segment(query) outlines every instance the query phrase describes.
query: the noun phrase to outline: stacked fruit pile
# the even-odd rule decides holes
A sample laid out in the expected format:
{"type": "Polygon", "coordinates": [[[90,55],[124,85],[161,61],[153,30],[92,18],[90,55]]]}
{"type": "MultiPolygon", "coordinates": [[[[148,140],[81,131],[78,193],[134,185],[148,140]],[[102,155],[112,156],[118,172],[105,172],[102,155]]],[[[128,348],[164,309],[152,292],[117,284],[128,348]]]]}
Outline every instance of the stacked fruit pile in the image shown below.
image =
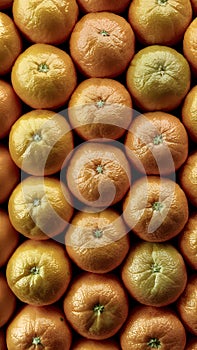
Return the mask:
{"type": "Polygon", "coordinates": [[[62,350],[143,350],[151,349],[170,350],[197,350],[197,148],[197,85],[197,4],[195,0],[49,0],[0,0],[0,226],[0,350],[35,349],[62,350]]]}

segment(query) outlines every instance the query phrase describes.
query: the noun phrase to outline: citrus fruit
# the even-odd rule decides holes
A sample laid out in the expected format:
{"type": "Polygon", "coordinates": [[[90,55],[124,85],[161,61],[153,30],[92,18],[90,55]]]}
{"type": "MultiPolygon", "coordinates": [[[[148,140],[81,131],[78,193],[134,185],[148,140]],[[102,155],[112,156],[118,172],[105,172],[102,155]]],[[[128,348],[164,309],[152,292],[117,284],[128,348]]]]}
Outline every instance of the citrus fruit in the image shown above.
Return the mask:
{"type": "Polygon", "coordinates": [[[185,289],[181,296],[180,297],[177,302],[177,310],[179,314],[184,325],[188,331],[196,336],[197,336],[197,274],[192,274],[194,275],[190,275],[185,289]]]}
{"type": "Polygon", "coordinates": [[[84,339],[86,338],[79,338],[74,344],[71,349],[74,350],[120,350],[119,344],[114,340],[110,339],[102,340],[103,341],[84,339]]]}
{"type": "Polygon", "coordinates": [[[185,126],[190,137],[194,142],[197,142],[197,85],[195,85],[189,92],[186,97],[183,104],[182,109],[182,121],[185,126]]]}
{"type": "Polygon", "coordinates": [[[118,139],[125,133],[132,119],[132,103],[130,95],[125,87],[117,81],[105,78],[89,78],[91,79],[84,80],[76,89],[72,95],[69,103],[69,107],[68,111],[70,123],[75,130],[83,139],[87,140],[99,138],[114,139],[118,139]]]}
{"type": "Polygon", "coordinates": [[[0,224],[1,222],[0,229],[0,253],[1,251],[0,258],[0,267],[4,266],[17,246],[19,241],[19,235],[15,229],[13,227],[10,222],[8,214],[4,209],[0,208],[0,224]]]}
{"type": "Polygon", "coordinates": [[[126,223],[135,234],[145,241],[154,242],[164,242],[176,236],[184,227],[188,219],[188,203],[185,194],[178,184],[171,180],[166,178],[162,178],[155,176],[150,176],[146,177],[144,176],[133,183],[123,202],[123,216],[126,223]]]}
{"type": "Polygon", "coordinates": [[[191,337],[193,338],[190,338],[187,342],[185,349],[186,350],[197,350],[197,338],[195,337],[191,337]]]}
{"type": "Polygon", "coordinates": [[[77,20],[78,16],[78,8],[77,4],[75,0],[64,0],[60,1],[56,0],[46,2],[34,0],[15,0],[13,4],[13,17],[16,24],[20,30],[28,40],[37,43],[59,44],[67,40],[77,20]]]}
{"type": "Polygon", "coordinates": [[[0,350],[7,350],[6,342],[5,331],[2,329],[0,329],[0,350]]]}
{"type": "Polygon", "coordinates": [[[147,45],[157,44],[166,45],[173,45],[178,43],[183,37],[185,31],[189,25],[192,19],[192,9],[191,4],[189,0],[133,0],[130,5],[128,15],[129,21],[139,41],[147,45]]]}
{"type": "Polygon", "coordinates": [[[88,206],[95,207],[103,207],[115,204],[123,198],[129,187],[130,177],[130,166],[123,151],[117,147],[112,145],[101,143],[86,142],[76,148],[67,166],[67,181],[70,191],[74,194],[77,199],[88,206]]]}
{"type": "Polygon", "coordinates": [[[84,12],[94,12],[107,11],[115,13],[121,13],[126,10],[126,9],[130,2],[129,0],[115,0],[117,1],[112,0],[108,0],[107,2],[104,0],[78,0],[78,5],[79,3],[80,9],[84,12]]]}
{"type": "Polygon", "coordinates": [[[14,62],[22,50],[22,42],[20,36],[16,27],[11,17],[6,14],[2,12],[0,12],[0,75],[8,74],[11,70],[14,62]]]}
{"type": "Polygon", "coordinates": [[[71,345],[72,338],[72,334],[70,329],[65,319],[64,314],[57,306],[47,306],[39,307],[28,305],[24,305],[19,311],[11,322],[7,327],[6,336],[7,345],[9,350],[24,349],[35,349],[44,348],[48,350],[69,350],[71,345]]]}
{"type": "Polygon", "coordinates": [[[197,77],[197,57],[196,53],[197,49],[197,18],[194,18],[192,22],[190,24],[185,32],[183,42],[183,51],[184,55],[188,61],[192,70],[192,71],[197,77]]]}
{"type": "Polygon", "coordinates": [[[8,9],[8,8],[12,7],[13,1],[15,0],[1,0],[0,6],[0,10],[8,9]]]}
{"type": "Polygon", "coordinates": [[[196,180],[197,176],[197,151],[193,151],[188,157],[186,161],[180,170],[179,174],[179,178],[180,184],[186,195],[189,201],[196,207],[197,205],[197,184],[196,180]]]}
{"type": "Polygon", "coordinates": [[[115,77],[121,74],[127,67],[134,54],[135,39],[133,31],[128,22],[122,17],[110,12],[98,12],[94,13],[89,13],[80,19],[75,26],[70,39],[70,53],[77,67],[85,76],[92,77],[104,77],[108,78],[115,77]]]}
{"type": "Polygon", "coordinates": [[[14,122],[18,119],[21,114],[21,103],[18,97],[14,91],[12,87],[8,82],[1,80],[0,81],[0,122],[1,126],[0,133],[0,139],[6,137],[9,133],[11,127],[14,122]]]}
{"type": "Polygon", "coordinates": [[[64,51],[52,45],[37,43],[39,44],[33,44],[20,54],[15,63],[12,69],[11,76],[12,84],[15,91],[22,101],[31,107],[37,109],[51,109],[59,107],[65,104],[68,100],[73,91],[76,86],[76,73],[74,65],[69,55],[64,51]]]}
{"type": "Polygon", "coordinates": [[[69,125],[65,118],[59,114],[48,110],[33,110],[20,117],[14,124],[11,129],[9,136],[9,148],[11,156],[16,165],[24,171],[33,175],[38,175],[38,176],[54,174],[60,170],[66,158],[74,147],[72,133],[69,125]]]}
{"type": "Polygon", "coordinates": [[[145,350],[143,349],[177,350],[184,350],[186,342],[186,334],[184,328],[182,324],[174,312],[170,308],[162,307],[164,308],[159,308],[148,306],[141,306],[143,305],[135,307],[127,321],[121,333],[120,339],[122,350],[132,349],[145,350]]]}
{"type": "Polygon", "coordinates": [[[0,311],[1,309],[0,316],[0,327],[1,327],[6,324],[13,314],[15,310],[16,304],[16,298],[15,296],[10,289],[7,282],[5,277],[3,273],[1,271],[0,274],[0,311]]]}
{"type": "Polygon", "coordinates": [[[131,296],[142,304],[159,307],[168,305],[176,301],[184,290],[187,282],[187,273],[184,261],[181,255],[173,245],[168,243],[153,243],[140,241],[131,247],[128,255],[122,267],[122,279],[131,296]]]}
{"type": "Polygon", "coordinates": [[[157,110],[170,111],[178,107],[186,95],[190,88],[190,81],[191,77],[190,68],[188,63],[184,56],[174,49],[163,45],[150,45],[138,51],[133,58],[128,69],[126,78],[127,82],[127,86],[137,106],[146,111],[153,111],[157,110]]]}
{"type": "Polygon", "coordinates": [[[188,138],[187,133],[183,125],[178,118],[165,112],[156,111],[154,112],[150,112],[137,116],[131,124],[126,135],[125,144],[128,157],[130,158],[132,162],[139,171],[145,171],[145,174],[149,175],[168,174],[174,172],[184,163],[188,155],[188,138]]]}
{"type": "Polygon", "coordinates": [[[197,0],[190,0],[191,2],[192,7],[193,11],[193,13],[196,17],[197,13],[197,0]]]}
{"type": "Polygon", "coordinates": [[[40,241],[27,240],[20,245],[19,245],[9,260],[6,269],[6,275],[9,286],[18,299],[26,303],[39,306],[48,305],[53,303],[60,299],[65,292],[69,284],[71,277],[71,269],[70,262],[63,246],[51,240],[45,242],[40,241]]]}
{"type": "Polygon", "coordinates": [[[9,197],[13,189],[17,184],[19,180],[19,170],[11,158],[7,147],[5,145],[1,144],[0,145],[0,203],[4,203],[9,197]]]}
{"type": "Polygon", "coordinates": [[[36,240],[45,240],[58,234],[64,230],[73,215],[73,209],[70,203],[70,197],[66,187],[58,179],[46,177],[35,177],[28,177],[20,182],[13,191],[9,199],[8,208],[10,220],[15,229],[26,237],[36,240]]]}
{"type": "Polygon", "coordinates": [[[66,250],[71,259],[82,269],[90,272],[101,273],[109,272],[121,264],[129,249],[129,239],[126,227],[120,215],[114,209],[107,209],[100,212],[91,213],[85,212],[78,212],[72,220],[66,233],[65,238],[66,250]]]}
{"type": "Polygon", "coordinates": [[[193,212],[194,213],[191,213],[187,222],[183,230],[179,236],[179,249],[184,259],[192,269],[197,270],[197,213],[193,212]]]}
{"type": "Polygon", "coordinates": [[[75,331],[86,338],[98,340],[106,339],[116,334],[126,320],[128,313],[128,302],[127,295],[119,279],[114,275],[110,274],[100,275],[86,272],[79,275],[72,281],[72,285],[66,294],[63,304],[64,310],[66,317],[75,331]]]}

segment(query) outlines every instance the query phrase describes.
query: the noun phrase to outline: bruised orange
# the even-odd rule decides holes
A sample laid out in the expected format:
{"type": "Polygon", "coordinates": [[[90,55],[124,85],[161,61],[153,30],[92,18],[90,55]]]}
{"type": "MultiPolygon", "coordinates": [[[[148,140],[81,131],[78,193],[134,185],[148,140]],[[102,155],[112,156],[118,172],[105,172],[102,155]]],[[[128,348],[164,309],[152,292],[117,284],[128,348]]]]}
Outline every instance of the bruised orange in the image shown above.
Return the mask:
{"type": "Polygon", "coordinates": [[[52,45],[38,43],[30,46],[20,54],[12,68],[11,77],[13,88],[22,101],[34,109],[52,109],[57,108],[63,105],[67,102],[76,86],[77,81],[75,67],[69,55],[61,49],[52,45]]]}
{"type": "Polygon", "coordinates": [[[159,308],[141,305],[134,308],[131,313],[124,326],[121,332],[120,338],[121,346],[122,350],[134,349],[143,350],[147,349],[172,350],[184,350],[186,342],[186,333],[184,328],[181,322],[177,316],[174,311],[167,307],[159,308]]]}
{"type": "Polygon", "coordinates": [[[133,31],[128,22],[122,17],[110,12],[97,12],[93,13],[89,13],[80,19],[75,26],[70,39],[70,53],[77,67],[85,76],[92,77],[111,78],[120,75],[127,67],[134,54],[135,39],[133,31]]]}
{"type": "Polygon", "coordinates": [[[101,340],[106,339],[115,335],[125,322],[128,315],[128,302],[127,295],[121,282],[115,275],[109,274],[100,275],[86,272],[78,275],[72,282],[72,284],[65,296],[63,304],[65,315],[71,325],[75,331],[86,338],[96,340],[101,340]]]}
{"type": "Polygon", "coordinates": [[[6,331],[6,337],[7,345],[9,350],[15,350],[19,348],[24,349],[35,349],[44,348],[48,350],[69,350],[71,345],[72,339],[72,334],[70,329],[65,318],[64,314],[59,307],[55,306],[47,306],[39,307],[28,305],[24,305],[18,312],[9,324],[6,331]]]}
{"type": "Polygon", "coordinates": [[[132,101],[129,93],[125,87],[119,82],[113,79],[101,78],[90,78],[80,83],[73,93],[69,102],[68,114],[71,125],[80,136],[85,140],[96,139],[118,139],[125,133],[132,119],[132,101]]]}
{"type": "Polygon", "coordinates": [[[25,0],[15,0],[13,4],[13,17],[16,24],[25,37],[29,40],[36,43],[59,44],[67,40],[77,20],[78,16],[78,8],[77,4],[75,0],[63,0],[59,1],[55,0],[51,1],[25,0]]]}
{"type": "Polygon", "coordinates": [[[107,209],[100,212],[79,212],[75,214],[66,232],[65,239],[66,249],[71,259],[82,269],[90,272],[99,273],[105,273],[111,271],[121,264],[129,249],[129,238],[127,234],[127,229],[119,213],[112,209],[107,209]]]}
{"type": "Polygon", "coordinates": [[[20,300],[25,303],[38,306],[48,305],[54,303],[62,297],[66,290],[71,280],[71,265],[63,246],[58,243],[51,240],[45,242],[41,241],[26,240],[26,241],[19,245],[9,260],[6,269],[6,276],[9,287],[17,297],[20,300]]]}

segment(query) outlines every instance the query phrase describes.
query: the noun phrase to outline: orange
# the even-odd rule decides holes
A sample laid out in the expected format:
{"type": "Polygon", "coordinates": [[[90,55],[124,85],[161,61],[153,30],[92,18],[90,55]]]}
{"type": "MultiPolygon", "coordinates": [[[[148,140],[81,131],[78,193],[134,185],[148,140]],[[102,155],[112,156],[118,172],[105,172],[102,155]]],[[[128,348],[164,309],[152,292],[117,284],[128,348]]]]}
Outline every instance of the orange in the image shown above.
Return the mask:
{"type": "Polygon", "coordinates": [[[184,259],[192,269],[197,270],[197,213],[194,212],[190,214],[188,221],[185,226],[183,230],[179,236],[179,249],[184,259]]]}
{"type": "Polygon", "coordinates": [[[133,0],[129,8],[128,18],[131,25],[139,41],[147,45],[157,44],[166,45],[173,45],[178,43],[183,37],[185,31],[189,25],[192,19],[192,7],[190,1],[191,0],[133,0]]]}
{"type": "Polygon", "coordinates": [[[197,338],[195,337],[193,337],[189,339],[186,345],[185,350],[197,350],[197,338]]]}
{"type": "Polygon", "coordinates": [[[5,331],[2,329],[0,329],[0,350],[7,350],[6,342],[5,331]]]}
{"type": "Polygon", "coordinates": [[[22,42],[20,36],[16,27],[13,21],[9,16],[2,12],[0,12],[0,75],[8,74],[11,70],[14,62],[22,50],[22,42]]]}
{"type": "Polygon", "coordinates": [[[89,13],[80,19],[75,26],[70,39],[70,49],[71,55],[77,67],[85,76],[92,77],[104,77],[109,78],[117,76],[124,72],[128,65],[134,54],[135,39],[133,31],[128,22],[122,17],[110,12],[96,12],[94,13],[89,13]]]}
{"type": "Polygon", "coordinates": [[[197,0],[190,0],[191,2],[191,4],[193,9],[193,13],[196,17],[197,13],[197,0]]]}
{"type": "Polygon", "coordinates": [[[195,142],[197,142],[197,118],[196,114],[197,108],[197,85],[195,85],[189,92],[188,94],[187,94],[182,107],[182,121],[186,128],[190,138],[195,142]]]}
{"type": "Polygon", "coordinates": [[[130,2],[130,0],[115,0],[117,1],[111,0],[106,1],[104,0],[78,0],[78,3],[80,7],[83,12],[92,12],[107,11],[115,13],[121,13],[126,10],[130,2]]]}
{"type": "Polygon", "coordinates": [[[6,9],[12,7],[13,1],[15,0],[1,0],[0,6],[0,10],[6,9]]]}
{"type": "Polygon", "coordinates": [[[0,258],[0,267],[1,267],[5,265],[17,246],[19,241],[19,235],[15,229],[13,227],[10,222],[8,214],[5,210],[0,208],[0,253],[1,251],[0,258]]]}
{"type": "Polygon", "coordinates": [[[66,172],[68,186],[73,195],[80,201],[88,206],[95,207],[103,207],[115,204],[121,200],[129,188],[130,178],[130,167],[123,151],[117,147],[112,145],[101,143],[86,142],[76,148],[67,166],[67,174],[66,172]]]}
{"type": "Polygon", "coordinates": [[[31,107],[37,109],[53,109],[64,105],[68,100],[73,91],[76,86],[76,73],[74,65],[69,55],[64,51],[54,46],[46,44],[34,44],[21,53],[17,59],[12,69],[11,78],[14,90],[21,99],[24,102],[31,107]]]}
{"type": "Polygon", "coordinates": [[[28,40],[37,43],[59,44],[67,40],[77,20],[78,16],[78,8],[77,4],[75,0],[55,0],[51,1],[25,0],[15,0],[13,4],[13,17],[16,24],[20,30],[28,40]]]}
{"type": "Polygon", "coordinates": [[[5,145],[1,144],[0,145],[0,204],[6,202],[8,199],[13,189],[17,184],[19,180],[19,170],[11,158],[8,149],[5,145]]]}
{"type": "Polygon", "coordinates": [[[66,187],[58,179],[46,177],[28,177],[20,182],[13,191],[9,199],[8,208],[10,220],[15,229],[26,237],[36,240],[45,240],[51,237],[53,237],[60,233],[65,229],[73,214],[73,209],[70,203],[70,197],[66,187]]]}
{"type": "Polygon", "coordinates": [[[186,342],[186,334],[184,328],[182,324],[174,312],[169,308],[159,308],[148,306],[137,306],[132,312],[125,324],[124,329],[122,330],[120,338],[122,350],[135,349],[142,350],[146,349],[173,350],[184,350],[186,342]]]}
{"type": "Polygon", "coordinates": [[[69,125],[65,118],[61,115],[48,110],[33,110],[20,117],[14,124],[9,135],[9,146],[10,154],[16,165],[24,171],[33,175],[38,175],[38,176],[54,174],[60,170],[66,158],[74,147],[72,133],[69,125]]]}
{"type": "Polygon", "coordinates": [[[188,154],[188,138],[187,133],[183,125],[178,118],[170,114],[158,111],[154,112],[150,112],[137,116],[130,126],[125,140],[125,144],[128,157],[130,158],[132,162],[139,171],[143,171],[148,175],[168,174],[176,171],[186,161],[188,154]]]}
{"type": "Polygon", "coordinates": [[[114,340],[110,339],[100,341],[96,340],[90,340],[82,338],[79,338],[74,344],[71,349],[74,350],[120,350],[119,344],[114,340]]]}
{"type": "Polygon", "coordinates": [[[73,280],[70,288],[66,294],[63,304],[64,310],[66,317],[75,331],[81,335],[89,339],[100,340],[106,339],[116,334],[126,320],[128,313],[128,302],[127,295],[119,279],[114,275],[110,274],[104,275],[93,274],[87,272],[79,275],[73,280]]]}
{"type": "Polygon", "coordinates": [[[184,290],[187,282],[187,270],[183,258],[176,248],[171,243],[153,243],[140,241],[131,247],[128,255],[122,269],[122,279],[131,296],[142,304],[158,307],[165,306],[176,301],[184,290]]]}
{"type": "Polygon", "coordinates": [[[196,180],[197,174],[197,151],[193,151],[188,157],[186,161],[183,165],[179,173],[179,178],[180,184],[186,195],[189,201],[196,207],[197,207],[197,184],[196,180]]]}
{"type": "Polygon", "coordinates": [[[125,133],[132,119],[132,103],[130,95],[126,88],[119,82],[111,79],[103,78],[89,78],[91,79],[84,80],[76,89],[72,95],[69,103],[69,107],[68,111],[70,123],[75,130],[83,139],[88,140],[97,138],[116,139],[120,138],[125,133]]]}
{"type": "Polygon", "coordinates": [[[178,184],[169,179],[152,176],[144,177],[144,176],[133,183],[123,202],[123,216],[126,223],[135,234],[145,241],[154,242],[164,242],[176,236],[184,227],[188,219],[188,203],[185,194],[178,184]]]}
{"type": "Polygon", "coordinates": [[[15,296],[10,289],[7,282],[5,277],[3,273],[1,271],[0,274],[0,311],[1,309],[0,316],[0,327],[1,327],[6,324],[13,314],[15,310],[16,306],[16,298],[15,296]]]}
{"type": "Polygon", "coordinates": [[[166,46],[158,45],[151,45],[139,50],[132,59],[126,74],[127,86],[137,106],[146,111],[153,111],[157,110],[170,111],[178,107],[186,95],[190,88],[190,81],[191,77],[190,68],[188,63],[184,56],[174,49],[166,46]]]}
{"type": "Polygon", "coordinates": [[[0,81],[0,122],[1,126],[0,133],[0,139],[6,137],[9,133],[10,129],[14,122],[18,119],[22,112],[21,103],[18,97],[14,91],[11,85],[5,81],[1,80],[0,81]]]}
{"type": "Polygon", "coordinates": [[[197,275],[195,274],[194,274],[189,277],[187,285],[183,293],[178,300],[177,305],[177,310],[183,323],[188,331],[196,336],[197,336],[197,275]]]}
{"type": "Polygon", "coordinates": [[[197,53],[196,55],[197,49],[197,18],[195,18],[190,24],[185,32],[183,42],[183,51],[184,55],[188,61],[192,70],[192,71],[197,77],[197,53]]]}
{"type": "Polygon", "coordinates": [[[70,262],[62,245],[59,244],[51,240],[45,242],[40,241],[27,240],[20,245],[19,245],[9,260],[7,265],[6,272],[7,281],[9,286],[18,299],[25,303],[39,306],[48,305],[53,303],[60,299],[65,292],[70,282],[71,276],[71,269],[70,262]]]}
{"type": "Polygon", "coordinates": [[[71,259],[82,269],[90,272],[101,273],[109,272],[121,264],[129,249],[129,238],[127,234],[127,229],[120,215],[114,209],[107,209],[100,212],[91,213],[85,212],[78,212],[72,220],[66,233],[65,238],[66,249],[71,259]]]}
{"type": "Polygon", "coordinates": [[[47,306],[39,307],[26,305],[21,308],[17,314],[8,326],[6,333],[6,337],[7,345],[9,350],[24,349],[37,349],[44,348],[48,350],[69,350],[71,345],[72,338],[72,334],[70,329],[65,319],[63,312],[56,306],[47,306]]]}

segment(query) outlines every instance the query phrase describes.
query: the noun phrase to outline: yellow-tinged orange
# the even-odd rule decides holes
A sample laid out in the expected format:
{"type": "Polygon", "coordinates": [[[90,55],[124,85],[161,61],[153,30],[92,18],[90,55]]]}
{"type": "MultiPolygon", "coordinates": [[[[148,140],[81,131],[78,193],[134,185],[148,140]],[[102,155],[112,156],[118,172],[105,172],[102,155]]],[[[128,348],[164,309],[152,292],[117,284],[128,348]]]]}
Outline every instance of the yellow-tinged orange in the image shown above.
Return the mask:
{"type": "Polygon", "coordinates": [[[68,191],[65,185],[56,178],[48,177],[38,177],[30,176],[20,182],[13,191],[9,199],[8,206],[8,210],[11,223],[15,229],[26,237],[36,240],[45,240],[55,236],[63,231],[68,224],[73,214],[73,208],[71,204],[71,199],[68,191]]]}
{"type": "Polygon", "coordinates": [[[197,75],[197,18],[194,18],[192,22],[190,24],[185,32],[183,42],[183,51],[184,55],[188,61],[193,72],[196,77],[197,75]]]}
{"type": "Polygon", "coordinates": [[[20,99],[25,103],[31,107],[37,109],[53,109],[62,106],[67,102],[76,86],[77,80],[75,68],[71,58],[66,52],[59,48],[52,45],[38,43],[30,46],[20,54],[12,68],[11,77],[13,87],[20,99]]]}
{"type": "Polygon", "coordinates": [[[14,124],[11,129],[9,136],[9,148],[11,157],[18,167],[30,174],[38,176],[46,175],[50,175],[60,171],[67,157],[74,147],[72,132],[70,126],[66,120],[66,118],[59,114],[48,110],[33,110],[21,116],[14,124]]]}
{"type": "Polygon", "coordinates": [[[187,283],[187,270],[182,256],[176,248],[171,243],[153,243],[140,241],[131,246],[125,262],[123,263],[122,272],[122,279],[124,284],[132,297],[142,304],[158,307],[165,306],[171,304],[177,300],[183,292],[187,283]]]}
{"type": "Polygon", "coordinates": [[[72,335],[71,330],[66,321],[64,314],[60,308],[56,306],[47,306],[39,307],[28,305],[24,305],[18,312],[12,320],[8,326],[6,332],[6,337],[7,345],[9,350],[24,349],[38,349],[43,348],[47,350],[69,350],[71,345],[72,339],[72,335]]]}
{"type": "Polygon", "coordinates": [[[17,297],[20,300],[25,303],[37,306],[42,306],[52,304],[59,300],[65,292],[71,280],[71,268],[70,261],[63,246],[58,243],[51,240],[45,242],[41,241],[27,240],[20,245],[19,245],[9,260],[6,269],[6,276],[9,287],[17,297]]]}
{"type": "Polygon", "coordinates": [[[75,0],[55,0],[51,1],[49,0],[45,1],[39,0],[15,0],[12,7],[14,21],[20,30],[27,39],[33,42],[37,43],[58,44],[62,43],[67,40],[77,20],[78,16],[78,8],[77,4],[75,0]]]}

